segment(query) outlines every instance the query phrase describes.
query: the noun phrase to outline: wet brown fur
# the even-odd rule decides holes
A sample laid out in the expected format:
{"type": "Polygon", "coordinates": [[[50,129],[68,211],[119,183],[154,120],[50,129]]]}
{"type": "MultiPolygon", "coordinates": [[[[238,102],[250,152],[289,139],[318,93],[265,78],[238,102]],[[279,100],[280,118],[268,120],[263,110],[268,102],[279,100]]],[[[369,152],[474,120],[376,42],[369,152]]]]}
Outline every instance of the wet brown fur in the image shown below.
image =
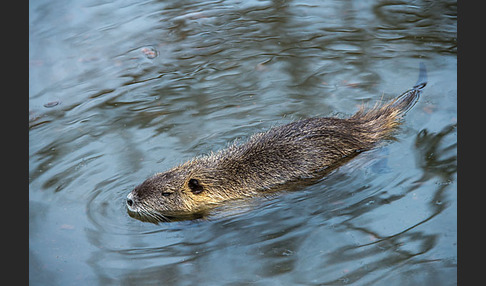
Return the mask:
{"type": "Polygon", "coordinates": [[[222,202],[238,198],[251,197],[293,181],[309,178],[315,178],[324,171],[364,150],[368,150],[390,134],[400,123],[403,113],[416,102],[424,84],[406,92],[399,97],[383,105],[378,105],[368,110],[363,107],[348,119],[332,118],[311,118],[272,128],[266,132],[254,134],[243,144],[234,143],[228,147],[215,153],[195,158],[163,173],[156,174],[139,185],[129,194],[127,203],[130,215],[140,219],[162,221],[175,216],[194,215],[222,202]]]}

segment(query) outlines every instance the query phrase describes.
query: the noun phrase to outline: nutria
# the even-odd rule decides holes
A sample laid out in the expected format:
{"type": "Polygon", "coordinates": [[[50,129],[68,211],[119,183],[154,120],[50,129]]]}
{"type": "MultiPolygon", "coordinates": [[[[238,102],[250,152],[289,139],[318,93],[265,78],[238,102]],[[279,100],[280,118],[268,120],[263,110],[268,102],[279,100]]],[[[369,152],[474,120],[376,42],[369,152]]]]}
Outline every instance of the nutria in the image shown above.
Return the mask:
{"type": "Polygon", "coordinates": [[[201,213],[214,206],[228,200],[247,197],[252,197],[291,182],[304,179],[311,179],[321,175],[325,170],[329,169],[365,150],[372,148],[376,143],[385,138],[399,125],[403,114],[415,104],[427,82],[425,66],[421,62],[419,78],[414,87],[386,104],[378,105],[368,110],[362,107],[359,111],[349,118],[311,118],[271,128],[266,132],[254,134],[243,144],[234,143],[225,149],[205,156],[198,157],[162,173],[157,173],[136,187],[128,194],[126,203],[130,215],[141,220],[152,221],[168,221],[173,218],[201,213]]]}

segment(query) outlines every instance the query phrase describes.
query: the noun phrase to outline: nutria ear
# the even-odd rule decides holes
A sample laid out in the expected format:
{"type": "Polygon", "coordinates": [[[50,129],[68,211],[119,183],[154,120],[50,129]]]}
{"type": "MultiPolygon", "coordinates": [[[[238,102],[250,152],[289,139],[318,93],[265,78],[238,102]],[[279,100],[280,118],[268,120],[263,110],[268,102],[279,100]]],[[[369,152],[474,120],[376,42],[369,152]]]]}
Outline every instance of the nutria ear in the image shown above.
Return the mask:
{"type": "Polygon", "coordinates": [[[189,188],[190,188],[192,193],[194,194],[198,194],[202,193],[204,189],[203,188],[199,183],[200,182],[196,179],[190,179],[188,183],[189,188]]]}

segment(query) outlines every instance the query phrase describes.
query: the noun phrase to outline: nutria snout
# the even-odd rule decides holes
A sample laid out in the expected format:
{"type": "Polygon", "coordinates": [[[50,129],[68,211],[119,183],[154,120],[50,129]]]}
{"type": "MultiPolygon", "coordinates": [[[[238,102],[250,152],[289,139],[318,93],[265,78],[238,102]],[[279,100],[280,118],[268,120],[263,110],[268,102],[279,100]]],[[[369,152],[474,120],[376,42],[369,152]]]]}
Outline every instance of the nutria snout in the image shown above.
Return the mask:
{"type": "Polygon", "coordinates": [[[385,138],[399,125],[403,114],[415,104],[427,82],[425,66],[421,62],[419,79],[413,88],[387,103],[367,110],[362,108],[351,117],[344,119],[338,118],[316,117],[290,123],[272,128],[266,132],[254,134],[245,143],[239,144],[235,143],[224,149],[208,155],[198,157],[162,173],[158,173],[147,179],[128,194],[126,204],[130,215],[142,220],[155,221],[166,221],[176,217],[195,215],[228,200],[254,196],[296,180],[316,178],[325,170],[332,167],[364,150],[372,148],[376,143],[385,138]]]}

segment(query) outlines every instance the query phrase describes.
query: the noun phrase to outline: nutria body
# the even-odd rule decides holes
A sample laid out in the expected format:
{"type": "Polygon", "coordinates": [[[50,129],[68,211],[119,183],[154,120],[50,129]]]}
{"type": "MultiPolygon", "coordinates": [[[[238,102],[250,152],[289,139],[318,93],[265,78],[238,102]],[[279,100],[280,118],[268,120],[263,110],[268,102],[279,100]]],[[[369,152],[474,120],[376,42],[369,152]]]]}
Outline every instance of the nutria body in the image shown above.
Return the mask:
{"type": "Polygon", "coordinates": [[[293,181],[319,176],[324,171],[355,155],[360,152],[372,148],[376,143],[385,138],[398,126],[404,113],[414,105],[426,83],[425,65],[421,64],[419,79],[414,87],[388,103],[366,110],[362,108],[348,119],[332,118],[311,118],[272,128],[266,132],[254,134],[243,144],[235,143],[224,149],[206,156],[197,157],[165,172],[156,174],[145,181],[127,195],[127,207],[130,215],[142,220],[163,221],[173,217],[196,214],[222,202],[238,198],[251,197],[293,181]]]}

